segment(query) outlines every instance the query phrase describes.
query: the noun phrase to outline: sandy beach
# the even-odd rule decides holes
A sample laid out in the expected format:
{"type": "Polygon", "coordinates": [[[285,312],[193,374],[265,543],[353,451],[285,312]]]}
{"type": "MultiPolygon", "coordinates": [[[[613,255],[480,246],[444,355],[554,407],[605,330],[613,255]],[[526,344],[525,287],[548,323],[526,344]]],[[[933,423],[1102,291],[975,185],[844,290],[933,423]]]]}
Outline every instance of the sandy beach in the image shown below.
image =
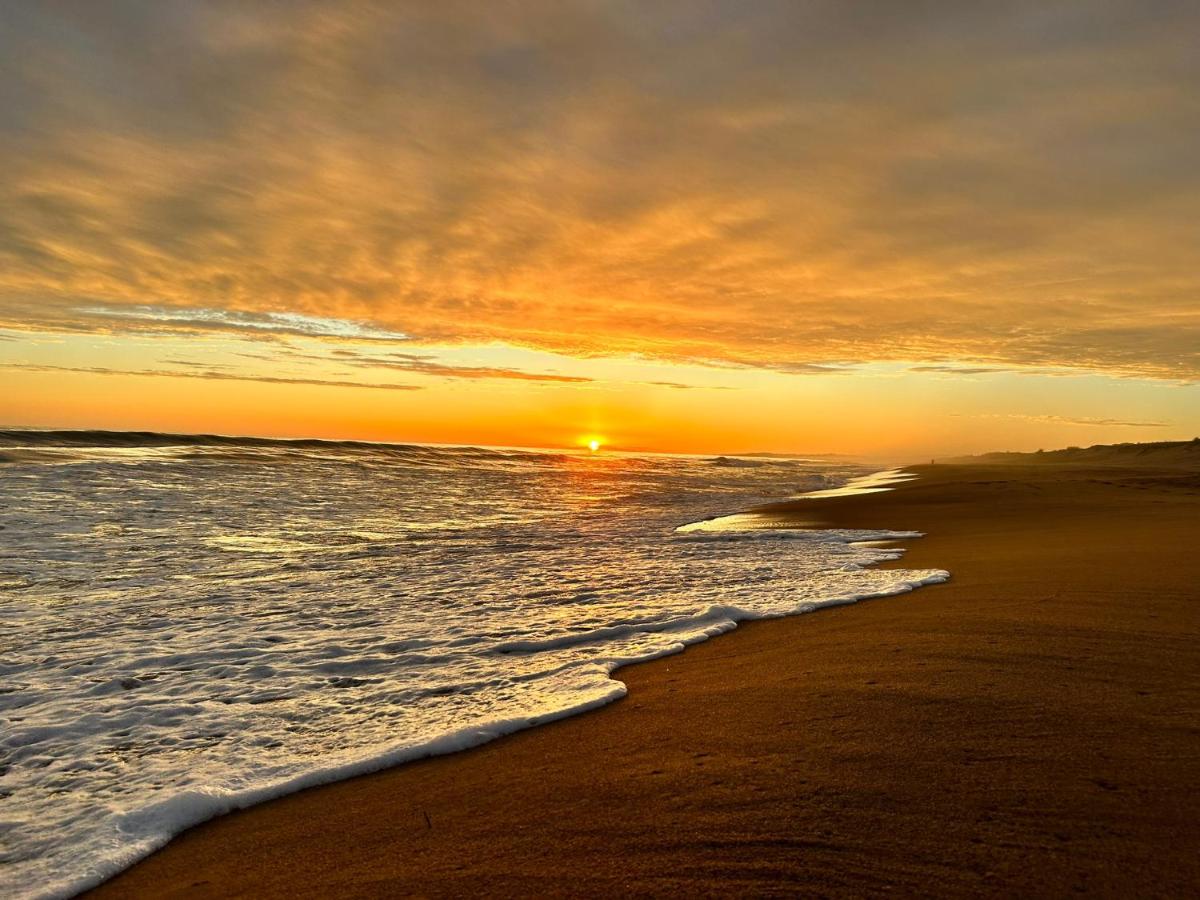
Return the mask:
{"type": "Polygon", "coordinates": [[[751,624],[671,658],[623,669],[629,697],[602,710],[513,735],[478,749],[308,791],[205,823],[88,896],[107,897],[694,894],[819,895],[927,894],[1185,896],[1200,887],[1200,588],[1200,475],[1181,469],[937,465],[912,468],[921,477],[890,492],[789,504],[785,509],[797,524],[920,530],[899,566],[947,568],[952,581],[908,594],[792,618],[751,624]]]}

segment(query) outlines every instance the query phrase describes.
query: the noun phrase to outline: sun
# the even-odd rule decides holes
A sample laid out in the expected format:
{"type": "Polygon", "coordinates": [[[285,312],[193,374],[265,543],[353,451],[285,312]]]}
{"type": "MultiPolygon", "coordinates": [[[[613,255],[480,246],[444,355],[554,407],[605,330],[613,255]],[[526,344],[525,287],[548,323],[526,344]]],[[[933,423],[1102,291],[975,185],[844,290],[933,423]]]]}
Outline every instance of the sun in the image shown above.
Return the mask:
{"type": "Polygon", "coordinates": [[[576,446],[593,454],[599,453],[607,445],[607,439],[603,434],[596,432],[584,432],[577,437],[574,442],[576,446]]]}

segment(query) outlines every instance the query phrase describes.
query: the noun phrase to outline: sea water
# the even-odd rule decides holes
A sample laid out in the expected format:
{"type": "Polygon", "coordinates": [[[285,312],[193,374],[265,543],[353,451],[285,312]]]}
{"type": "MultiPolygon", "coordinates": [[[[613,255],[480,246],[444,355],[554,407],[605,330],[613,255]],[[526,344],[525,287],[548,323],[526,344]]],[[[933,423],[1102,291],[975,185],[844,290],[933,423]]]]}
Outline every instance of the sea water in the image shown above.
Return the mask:
{"type": "Polygon", "coordinates": [[[739,620],[785,615],[901,592],[947,577],[943,571],[868,568],[900,551],[855,543],[915,536],[888,532],[815,531],[696,523],[767,501],[833,488],[866,470],[830,460],[554,453],[487,449],[96,436],[57,437],[18,432],[0,436],[0,896],[65,896],[96,884],[205,818],[281,794],[430,754],[449,752],[612,701],[626,692],[612,672],[621,664],[658,657],[734,628],[739,620]]]}

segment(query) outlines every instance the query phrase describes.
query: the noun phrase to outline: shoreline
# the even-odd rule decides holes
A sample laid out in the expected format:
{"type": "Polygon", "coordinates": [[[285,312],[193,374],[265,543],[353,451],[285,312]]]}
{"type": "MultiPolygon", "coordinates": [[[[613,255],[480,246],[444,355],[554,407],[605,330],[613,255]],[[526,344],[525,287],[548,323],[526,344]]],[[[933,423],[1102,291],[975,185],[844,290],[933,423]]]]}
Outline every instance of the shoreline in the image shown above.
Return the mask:
{"type": "Polygon", "coordinates": [[[1196,570],[1178,533],[1195,534],[1200,491],[1162,481],[1162,473],[1029,472],[1030,467],[912,467],[924,477],[884,493],[774,504],[768,510],[799,525],[925,531],[891,567],[949,569],[954,580],[911,594],[823,610],[822,615],[744,622],[736,631],[669,657],[620,669],[629,696],[599,710],[519,732],[463,753],[428,759],[294,794],[196,826],[88,896],[229,895],[503,892],[575,893],[809,889],[826,893],[875,891],[889,884],[906,891],[996,891],[1137,886],[1169,892],[1200,883],[1199,850],[1188,811],[1195,799],[1198,651],[1170,638],[1195,637],[1196,570]],[[1138,550],[1149,563],[1145,595],[1159,582],[1158,611],[1134,628],[1118,602],[1101,610],[1111,633],[1095,635],[1097,612],[1074,595],[1092,589],[1115,526],[1096,514],[1138,516],[1138,550]],[[1046,565],[1046,527],[1093,539],[1064,550],[1044,572],[1004,571],[1005,553],[1046,565]],[[1119,662],[1134,648],[1152,657],[1122,674],[1112,670],[1113,657],[1064,653],[1086,623],[1089,645],[1120,644],[1119,662]],[[1107,756],[1078,758],[1081,723],[1112,740],[1107,756]],[[1179,678],[1171,708],[1155,701],[1167,668],[1179,678]],[[1141,707],[1151,708],[1148,724],[1174,754],[1149,752],[1141,707]],[[1108,696],[1136,675],[1155,689],[1108,696]],[[1055,708],[1078,720],[1066,732],[1054,725],[1055,708]],[[1014,654],[1024,670],[994,665],[1014,654]],[[1141,816],[1127,813],[1129,795],[1141,802],[1141,816]],[[1144,640],[1148,622],[1157,622],[1154,642],[1144,640]],[[1047,659],[1059,686],[1046,679],[1047,659]],[[987,559],[969,559],[974,545],[987,559]]]}

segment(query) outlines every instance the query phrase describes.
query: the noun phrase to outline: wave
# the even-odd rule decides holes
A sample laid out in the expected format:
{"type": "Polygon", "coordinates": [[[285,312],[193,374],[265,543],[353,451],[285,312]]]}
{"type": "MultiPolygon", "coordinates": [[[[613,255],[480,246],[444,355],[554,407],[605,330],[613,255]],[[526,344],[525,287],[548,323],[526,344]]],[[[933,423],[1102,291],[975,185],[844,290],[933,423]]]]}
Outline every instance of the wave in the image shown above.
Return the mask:
{"type": "MultiPolygon", "coordinates": [[[[909,592],[917,587],[944,582],[950,577],[946,571],[930,570],[908,579],[897,579],[885,588],[801,602],[789,608],[761,611],[724,604],[714,605],[695,615],[664,620],[623,623],[541,640],[520,640],[497,644],[491,650],[498,654],[538,654],[590,646],[600,652],[556,667],[550,674],[576,672],[586,680],[573,691],[560,691],[556,696],[559,705],[545,706],[545,700],[527,714],[492,718],[427,738],[369,750],[331,764],[317,766],[293,776],[232,791],[209,788],[187,789],[114,818],[115,849],[83,875],[43,886],[38,898],[65,898],[90,889],[167,844],[176,835],[207,820],[309,788],[375,772],[404,763],[472,748],[519,731],[596,709],[625,696],[628,688],[612,675],[622,667],[677,654],[690,646],[736,629],[739,622],[784,617],[909,592]],[[645,649],[620,651],[622,637],[668,634],[673,640],[645,649]],[[608,642],[616,642],[615,651],[603,651],[608,642]]],[[[874,533],[875,538],[908,536],[912,533],[874,533]]]]}
{"type": "Polygon", "coordinates": [[[0,428],[0,446],[164,447],[187,446],[288,448],[295,449],[327,449],[336,448],[371,452],[430,453],[450,452],[494,456],[541,454],[538,450],[514,448],[498,448],[466,445],[460,446],[304,438],[277,438],[207,434],[186,434],[143,431],[68,430],[0,428]]]}
{"type": "Polygon", "coordinates": [[[297,454],[343,460],[352,459],[376,461],[401,460],[411,465],[478,462],[492,464],[518,461],[523,464],[552,465],[569,458],[569,454],[530,449],[369,442],[346,440],[264,438],[207,434],[181,434],[140,431],[2,429],[0,433],[0,465],[77,462],[94,460],[133,461],[143,459],[145,453],[170,453],[162,458],[177,460],[219,460],[223,462],[286,462],[297,454]]]}
{"type": "Polygon", "coordinates": [[[608,702],[626,691],[611,675],[618,666],[673,653],[751,619],[803,613],[944,579],[945,572],[864,568],[899,552],[857,542],[900,538],[896,532],[813,532],[764,528],[776,519],[761,514],[675,531],[718,508],[778,497],[810,473],[841,482],[853,467],[722,467],[696,457],[614,455],[601,458],[510,450],[99,432],[40,432],[0,431],[0,453],[11,462],[81,460],[83,464],[7,466],[0,471],[0,619],[23,635],[0,659],[0,753],[5,763],[5,864],[0,865],[0,896],[64,896],[104,879],[203,819],[302,788],[465,746],[608,702]]]}

